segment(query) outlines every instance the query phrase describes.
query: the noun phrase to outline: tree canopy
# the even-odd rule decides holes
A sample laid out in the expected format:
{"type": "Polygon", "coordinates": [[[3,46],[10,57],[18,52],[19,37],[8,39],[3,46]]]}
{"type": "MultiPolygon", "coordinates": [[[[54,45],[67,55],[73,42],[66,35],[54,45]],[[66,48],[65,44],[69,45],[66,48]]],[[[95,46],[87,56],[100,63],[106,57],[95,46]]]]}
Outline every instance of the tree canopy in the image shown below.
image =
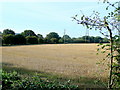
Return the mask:
{"type": "Polygon", "coordinates": [[[4,29],[3,31],[3,35],[5,35],[10,34],[15,35],[15,32],[13,30],[9,29],[4,29]]]}
{"type": "Polygon", "coordinates": [[[29,36],[38,36],[33,32],[35,31],[30,30],[26,30],[20,34],[22,34],[22,35],[26,37],[29,36]]]}
{"type": "Polygon", "coordinates": [[[54,32],[50,32],[50,33],[46,35],[45,39],[47,43],[58,43],[58,42],[60,38],[58,34],[59,33],[54,32]]]}

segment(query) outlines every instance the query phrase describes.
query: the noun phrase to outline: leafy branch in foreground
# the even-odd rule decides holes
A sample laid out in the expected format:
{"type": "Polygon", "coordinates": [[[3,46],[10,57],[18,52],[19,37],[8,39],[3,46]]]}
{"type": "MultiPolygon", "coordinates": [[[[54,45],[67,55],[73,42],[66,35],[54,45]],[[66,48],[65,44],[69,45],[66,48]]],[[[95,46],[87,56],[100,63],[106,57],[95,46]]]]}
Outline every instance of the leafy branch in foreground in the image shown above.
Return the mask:
{"type": "Polygon", "coordinates": [[[78,15],[76,15],[73,17],[72,18],[78,23],[76,24],[81,24],[89,29],[93,29],[94,28],[95,30],[99,30],[101,34],[102,34],[110,39],[109,42],[111,43],[106,45],[104,43],[101,48],[106,50],[102,53],[105,53],[105,51],[111,51],[110,52],[106,57],[109,57],[110,59],[110,66],[109,79],[108,88],[120,88],[119,82],[120,84],[120,71],[119,73],[120,69],[120,37],[119,35],[115,35],[115,37],[113,34],[114,30],[118,30],[116,31],[120,32],[119,25],[120,27],[120,21],[119,23],[120,17],[119,19],[120,15],[118,15],[118,11],[120,11],[120,7],[119,9],[116,5],[120,2],[116,2],[112,4],[108,1],[104,0],[104,3],[107,3],[108,5],[106,8],[107,11],[109,8],[109,7],[113,7],[115,10],[111,12],[107,13],[109,14],[103,17],[100,17],[100,13],[98,12],[93,11],[93,14],[89,16],[87,16],[83,14],[83,16],[79,19],[78,20],[78,15]],[[110,34],[105,34],[108,32],[110,34]],[[105,47],[109,47],[107,48],[105,49],[105,48],[105,47]]]}

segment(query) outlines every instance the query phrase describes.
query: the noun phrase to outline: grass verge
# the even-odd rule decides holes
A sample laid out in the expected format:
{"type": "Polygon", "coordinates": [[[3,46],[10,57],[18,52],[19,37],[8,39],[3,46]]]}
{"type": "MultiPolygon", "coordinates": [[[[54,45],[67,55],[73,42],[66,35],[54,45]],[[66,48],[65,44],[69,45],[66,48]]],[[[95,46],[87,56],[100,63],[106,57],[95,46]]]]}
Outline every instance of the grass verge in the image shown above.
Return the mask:
{"type": "Polygon", "coordinates": [[[4,63],[3,62],[2,67],[3,71],[10,73],[15,71],[19,73],[20,74],[22,78],[30,78],[36,76],[40,78],[42,80],[47,81],[51,81],[57,83],[64,83],[62,84],[69,83],[71,85],[76,85],[77,87],[77,84],[79,89],[83,88],[81,89],[86,88],[98,88],[107,89],[107,82],[103,82],[103,81],[96,79],[98,78],[83,77],[78,77],[80,78],[76,77],[72,77],[64,76],[59,74],[58,76],[58,74],[50,73],[42,72],[40,71],[30,70],[23,68],[12,67],[12,64],[4,63]]]}

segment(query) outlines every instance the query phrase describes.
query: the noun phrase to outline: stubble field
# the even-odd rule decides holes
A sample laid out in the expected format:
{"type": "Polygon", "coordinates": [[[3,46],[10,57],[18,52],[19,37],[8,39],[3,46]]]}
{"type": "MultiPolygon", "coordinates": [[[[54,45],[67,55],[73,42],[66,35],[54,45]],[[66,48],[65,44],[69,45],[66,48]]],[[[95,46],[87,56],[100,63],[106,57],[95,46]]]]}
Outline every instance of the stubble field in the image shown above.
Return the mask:
{"type": "Polygon", "coordinates": [[[2,49],[2,63],[5,63],[13,65],[10,67],[24,68],[30,70],[35,70],[39,71],[52,73],[62,75],[73,77],[78,77],[80,76],[93,78],[92,77],[106,78],[108,73],[109,72],[104,69],[108,66],[103,65],[95,64],[101,61],[104,57],[104,55],[102,54],[96,55],[97,51],[97,44],[55,44],[49,45],[49,44],[47,45],[33,45],[19,46],[1,47],[2,49]]]}

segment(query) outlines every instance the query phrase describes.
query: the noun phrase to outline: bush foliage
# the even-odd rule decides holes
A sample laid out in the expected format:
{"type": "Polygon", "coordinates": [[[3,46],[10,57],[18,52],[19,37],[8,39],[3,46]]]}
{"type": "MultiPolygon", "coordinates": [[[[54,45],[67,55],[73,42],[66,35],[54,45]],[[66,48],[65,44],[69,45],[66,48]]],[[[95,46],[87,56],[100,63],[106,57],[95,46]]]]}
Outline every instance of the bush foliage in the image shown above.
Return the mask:
{"type": "Polygon", "coordinates": [[[26,43],[29,44],[38,44],[38,40],[36,36],[27,36],[26,39],[26,43]]]}
{"type": "Polygon", "coordinates": [[[41,79],[38,75],[37,75],[33,77],[31,77],[23,78],[22,75],[18,74],[16,71],[10,72],[9,73],[4,71],[2,73],[2,89],[5,90],[9,89],[12,90],[10,89],[15,90],[62,90],[60,89],[68,90],[72,89],[74,90],[78,88],[79,87],[75,85],[71,85],[69,82],[69,81],[65,83],[64,84],[52,81],[46,80],[41,79]]]}

